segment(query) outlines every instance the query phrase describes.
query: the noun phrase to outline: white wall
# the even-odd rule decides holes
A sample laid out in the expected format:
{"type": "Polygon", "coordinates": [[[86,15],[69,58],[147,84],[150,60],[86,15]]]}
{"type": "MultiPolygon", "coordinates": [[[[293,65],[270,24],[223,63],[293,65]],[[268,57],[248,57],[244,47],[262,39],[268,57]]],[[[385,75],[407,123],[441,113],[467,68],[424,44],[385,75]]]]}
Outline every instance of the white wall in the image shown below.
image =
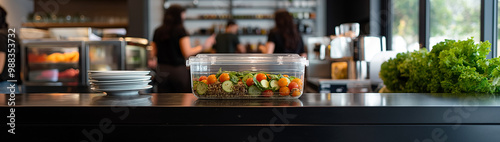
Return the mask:
{"type": "Polygon", "coordinates": [[[22,23],[26,22],[28,14],[33,12],[34,8],[34,0],[0,0],[0,6],[2,6],[7,12],[7,21],[10,27],[13,28],[20,28],[22,23]]]}

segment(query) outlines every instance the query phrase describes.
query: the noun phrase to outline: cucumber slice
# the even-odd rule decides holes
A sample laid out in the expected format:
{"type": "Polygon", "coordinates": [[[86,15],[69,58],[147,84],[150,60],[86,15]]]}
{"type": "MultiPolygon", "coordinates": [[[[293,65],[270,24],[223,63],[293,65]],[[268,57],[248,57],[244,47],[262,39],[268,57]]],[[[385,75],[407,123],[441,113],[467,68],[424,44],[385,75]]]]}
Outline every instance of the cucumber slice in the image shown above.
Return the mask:
{"type": "Polygon", "coordinates": [[[262,92],[258,89],[260,88],[258,88],[254,85],[253,85],[249,87],[248,93],[252,96],[260,96],[262,92]]]}
{"type": "Polygon", "coordinates": [[[260,82],[263,88],[269,88],[269,82],[268,81],[264,79],[265,80],[261,80],[261,82],[260,82]]]}
{"type": "Polygon", "coordinates": [[[276,80],[272,80],[270,83],[270,85],[271,89],[276,90],[280,89],[279,88],[278,81],[276,80]]]}
{"type": "Polygon", "coordinates": [[[230,81],[224,81],[222,84],[222,89],[227,92],[232,92],[233,90],[233,83],[230,81]]]}
{"type": "Polygon", "coordinates": [[[205,94],[208,89],[208,85],[204,83],[197,83],[197,85],[196,90],[199,95],[201,95],[205,94]]]}

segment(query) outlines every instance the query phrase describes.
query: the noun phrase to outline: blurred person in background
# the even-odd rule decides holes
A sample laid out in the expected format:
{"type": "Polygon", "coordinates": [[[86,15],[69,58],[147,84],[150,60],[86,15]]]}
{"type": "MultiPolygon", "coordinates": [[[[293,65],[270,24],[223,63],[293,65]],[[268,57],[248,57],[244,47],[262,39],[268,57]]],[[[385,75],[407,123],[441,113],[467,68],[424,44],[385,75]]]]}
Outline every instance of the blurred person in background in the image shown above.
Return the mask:
{"type": "Polygon", "coordinates": [[[246,51],[245,47],[241,44],[240,43],[239,38],[237,34],[238,30],[238,26],[233,20],[229,20],[226,25],[225,33],[219,34],[215,37],[216,42],[213,47],[213,50],[217,53],[234,53],[238,52],[241,53],[245,53],[246,51]]]}
{"type": "MultiPolygon", "coordinates": [[[[21,91],[19,85],[21,83],[20,76],[20,61],[21,63],[20,56],[20,47],[17,35],[13,35],[9,35],[9,28],[7,23],[6,18],[7,13],[4,8],[0,6],[0,93],[11,94],[9,93],[13,92],[17,94],[21,91]],[[9,73],[9,64],[8,59],[15,59],[14,63],[15,67],[9,73]],[[16,80],[16,82],[8,82],[8,80],[16,80]],[[9,41],[9,39],[13,39],[15,41],[9,41]]],[[[16,31],[11,31],[11,34],[16,31]]]]}
{"type": "Polygon", "coordinates": [[[297,27],[294,23],[293,18],[288,11],[284,10],[277,10],[274,15],[275,19],[275,28],[271,29],[268,35],[268,42],[264,45],[259,47],[260,51],[265,54],[280,53],[295,53],[305,57],[306,55],[302,38],[301,34],[298,31],[297,27]]]}
{"type": "Polygon", "coordinates": [[[189,70],[187,70],[186,63],[186,59],[191,56],[195,55],[206,49],[210,49],[215,41],[215,35],[210,36],[203,45],[199,45],[192,47],[190,43],[190,38],[183,24],[186,9],[179,5],[171,5],[165,12],[163,22],[161,26],[155,30],[153,37],[153,42],[151,43],[152,51],[152,61],[148,61],[150,67],[156,67],[157,70],[158,92],[173,93],[186,93],[191,92],[190,82],[191,83],[189,70]]]}

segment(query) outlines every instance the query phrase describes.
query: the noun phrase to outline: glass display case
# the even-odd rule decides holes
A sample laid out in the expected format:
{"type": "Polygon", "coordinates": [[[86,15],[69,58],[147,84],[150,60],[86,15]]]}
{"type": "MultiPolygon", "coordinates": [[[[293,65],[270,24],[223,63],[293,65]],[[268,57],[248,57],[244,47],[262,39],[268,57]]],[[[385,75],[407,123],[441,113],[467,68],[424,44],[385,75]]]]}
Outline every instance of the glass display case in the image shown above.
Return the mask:
{"type": "Polygon", "coordinates": [[[125,62],[126,70],[147,70],[147,54],[147,46],[149,41],[147,39],[141,38],[136,38],[126,37],[125,40],[127,44],[125,48],[125,57],[126,55],[125,62]]]}
{"type": "Polygon", "coordinates": [[[68,41],[46,40],[40,40],[24,41],[23,60],[23,77],[26,87],[37,92],[89,92],[89,86],[88,71],[130,70],[134,70],[147,69],[147,49],[147,39],[145,44],[136,43],[136,47],[127,46],[127,41],[122,38],[118,39],[109,39],[101,41],[68,41]]]}
{"type": "Polygon", "coordinates": [[[41,41],[37,42],[29,42],[25,44],[25,51],[24,49],[25,59],[28,62],[23,63],[25,67],[24,76],[27,85],[34,84],[44,86],[78,86],[86,83],[86,74],[82,72],[86,70],[84,63],[86,53],[82,41],[41,41]]]}
{"type": "Polygon", "coordinates": [[[124,52],[123,48],[125,47],[125,42],[121,40],[109,40],[105,41],[86,41],[85,44],[87,48],[88,54],[88,61],[89,69],[95,71],[123,70],[124,68],[124,61],[123,63],[124,57],[124,52]]]}

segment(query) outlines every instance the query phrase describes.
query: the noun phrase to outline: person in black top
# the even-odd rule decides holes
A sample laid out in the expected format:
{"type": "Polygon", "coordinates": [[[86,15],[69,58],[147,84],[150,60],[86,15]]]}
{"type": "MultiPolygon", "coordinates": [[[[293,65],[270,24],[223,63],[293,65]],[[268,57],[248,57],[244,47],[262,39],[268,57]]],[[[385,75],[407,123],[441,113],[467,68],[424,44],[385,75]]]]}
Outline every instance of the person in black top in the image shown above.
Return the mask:
{"type": "Polygon", "coordinates": [[[266,54],[277,53],[294,53],[298,54],[302,56],[306,56],[304,48],[304,44],[302,38],[295,25],[293,21],[293,18],[288,11],[284,10],[279,10],[275,12],[275,28],[271,29],[268,35],[268,40],[265,46],[260,46],[259,48],[261,52],[266,54]]]}
{"type": "Polygon", "coordinates": [[[8,25],[6,21],[6,17],[7,13],[1,6],[0,9],[0,93],[10,94],[12,92],[16,94],[20,92],[19,87],[20,82],[21,84],[20,75],[20,61],[21,63],[20,56],[20,47],[19,42],[17,39],[17,35],[14,35],[15,31],[9,31],[8,25]],[[10,65],[9,64],[9,59],[11,62],[13,58],[15,63],[10,65]],[[9,66],[12,67],[13,64],[15,66],[12,69],[9,73],[9,66]],[[15,80],[15,82],[8,82],[8,80],[15,80]],[[10,87],[14,85],[16,87],[10,87]]]}
{"type": "Polygon", "coordinates": [[[245,47],[241,44],[240,43],[239,38],[237,34],[238,29],[238,25],[232,20],[229,20],[226,26],[225,33],[219,34],[215,37],[216,43],[212,48],[217,53],[233,53],[237,52],[241,53],[245,53],[245,47]]]}
{"type": "Polygon", "coordinates": [[[155,66],[154,59],[156,58],[157,70],[158,92],[179,93],[184,93],[191,92],[190,81],[190,76],[186,66],[186,58],[187,58],[196,54],[207,48],[211,48],[214,42],[214,35],[210,36],[205,42],[203,46],[199,45],[191,48],[190,42],[190,38],[183,25],[183,21],[185,18],[185,9],[179,5],[172,5],[165,11],[163,23],[160,27],[155,30],[153,37],[153,41],[151,44],[153,50],[152,51],[153,61],[149,61],[150,67],[155,66]]]}

